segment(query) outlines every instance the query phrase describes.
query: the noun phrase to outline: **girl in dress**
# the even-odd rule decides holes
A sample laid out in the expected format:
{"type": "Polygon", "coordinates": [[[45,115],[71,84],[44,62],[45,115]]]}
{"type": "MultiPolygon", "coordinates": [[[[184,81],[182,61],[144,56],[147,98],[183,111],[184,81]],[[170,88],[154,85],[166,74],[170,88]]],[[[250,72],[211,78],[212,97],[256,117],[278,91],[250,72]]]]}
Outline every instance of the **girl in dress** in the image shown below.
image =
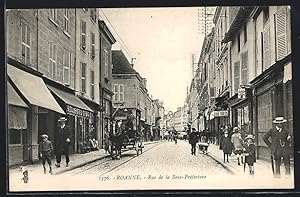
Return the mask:
{"type": "Polygon", "coordinates": [[[254,143],[254,136],[250,134],[245,138],[245,145],[244,149],[245,155],[245,163],[248,164],[249,168],[249,171],[250,175],[254,175],[254,164],[256,161],[256,147],[254,143]]]}

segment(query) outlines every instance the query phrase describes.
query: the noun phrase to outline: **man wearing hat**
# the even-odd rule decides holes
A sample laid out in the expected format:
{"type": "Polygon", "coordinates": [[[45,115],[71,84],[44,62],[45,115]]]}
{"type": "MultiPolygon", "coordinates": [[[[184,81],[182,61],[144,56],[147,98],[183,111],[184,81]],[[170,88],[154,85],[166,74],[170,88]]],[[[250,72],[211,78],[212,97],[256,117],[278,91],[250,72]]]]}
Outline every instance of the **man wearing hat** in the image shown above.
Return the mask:
{"type": "Polygon", "coordinates": [[[275,163],[275,174],[274,172],[275,177],[280,177],[280,172],[281,158],[283,158],[283,160],[285,168],[285,173],[286,175],[290,175],[290,152],[291,146],[290,148],[291,137],[290,133],[285,129],[284,130],[283,124],[288,120],[286,120],[282,117],[276,117],[273,121],[275,128],[271,129],[264,135],[263,139],[266,144],[271,148],[272,160],[274,157],[275,163]],[[271,143],[269,140],[270,136],[271,138],[271,143]]]}
{"type": "Polygon", "coordinates": [[[69,154],[70,138],[69,129],[66,125],[67,118],[63,117],[60,117],[58,121],[59,126],[57,134],[56,149],[56,167],[60,167],[61,159],[61,155],[65,154],[66,158],[66,166],[67,168],[70,160],[69,158],[69,154]]]}
{"type": "Polygon", "coordinates": [[[48,139],[48,135],[44,134],[40,137],[42,137],[42,140],[39,145],[39,158],[43,159],[42,160],[42,163],[44,171],[45,175],[46,173],[46,169],[45,164],[46,160],[49,166],[49,173],[52,174],[51,160],[51,156],[53,152],[53,147],[52,142],[48,139]]]}

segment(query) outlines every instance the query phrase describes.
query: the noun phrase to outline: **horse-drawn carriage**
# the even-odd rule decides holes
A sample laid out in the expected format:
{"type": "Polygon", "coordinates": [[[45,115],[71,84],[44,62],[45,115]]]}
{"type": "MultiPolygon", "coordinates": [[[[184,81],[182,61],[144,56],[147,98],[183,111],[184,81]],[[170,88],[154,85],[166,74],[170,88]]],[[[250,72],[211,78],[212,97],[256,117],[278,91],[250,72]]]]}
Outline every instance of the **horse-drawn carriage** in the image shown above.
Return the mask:
{"type": "Polygon", "coordinates": [[[124,125],[123,121],[119,121],[115,126],[114,132],[109,133],[110,147],[110,153],[112,157],[112,159],[120,159],[122,151],[132,150],[136,150],[136,155],[142,154],[144,146],[143,145],[143,135],[135,130],[133,129],[133,125],[131,120],[127,119],[124,125]]]}

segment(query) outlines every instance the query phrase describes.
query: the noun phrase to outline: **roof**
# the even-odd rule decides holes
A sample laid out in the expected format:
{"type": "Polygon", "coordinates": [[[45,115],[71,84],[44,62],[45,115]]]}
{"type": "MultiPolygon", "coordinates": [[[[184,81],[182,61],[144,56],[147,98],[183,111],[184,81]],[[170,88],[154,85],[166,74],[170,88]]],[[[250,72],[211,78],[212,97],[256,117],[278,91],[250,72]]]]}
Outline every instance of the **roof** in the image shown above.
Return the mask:
{"type": "Polygon", "coordinates": [[[129,62],[124,54],[121,50],[112,50],[112,57],[113,67],[112,74],[138,74],[129,62]]]}
{"type": "Polygon", "coordinates": [[[247,20],[249,17],[251,13],[254,8],[255,7],[240,7],[240,8],[237,13],[227,33],[225,33],[225,36],[223,40],[222,39],[222,43],[226,43],[233,40],[233,39],[237,32],[239,32],[239,31],[243,25],[245,25],[247,20]]]}

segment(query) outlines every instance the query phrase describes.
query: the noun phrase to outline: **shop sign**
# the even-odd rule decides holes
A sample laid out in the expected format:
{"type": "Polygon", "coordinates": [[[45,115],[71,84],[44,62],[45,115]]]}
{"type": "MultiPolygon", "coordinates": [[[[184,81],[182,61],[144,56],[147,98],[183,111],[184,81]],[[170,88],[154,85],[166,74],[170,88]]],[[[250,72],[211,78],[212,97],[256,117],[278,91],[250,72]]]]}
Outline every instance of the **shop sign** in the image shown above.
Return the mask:
{"type": "Polygon", "coordinates": [[[67,105],[66,112],[67,114],[72,115],[84,117],[91,118],[93,118],[93,114],[90,112],[77,108],[73,107],[74,106],[67,105]]]}
{"type": "Polygon", "coordinates": [[[224,117],[228,116],[228,111],[227,110],[223,110],[221,111],[214,111],[214,117],[224,117]]]}
{"type": "Polygon", "coordinates": [[[115,120],[127,120],[127,117],[115,117],[115,120]]]}
{"type": "Polygon", "coordinates": [[[246,89],[244,88],[239,88],[238,91],[238,99],[246,99],[246,89]]]}

